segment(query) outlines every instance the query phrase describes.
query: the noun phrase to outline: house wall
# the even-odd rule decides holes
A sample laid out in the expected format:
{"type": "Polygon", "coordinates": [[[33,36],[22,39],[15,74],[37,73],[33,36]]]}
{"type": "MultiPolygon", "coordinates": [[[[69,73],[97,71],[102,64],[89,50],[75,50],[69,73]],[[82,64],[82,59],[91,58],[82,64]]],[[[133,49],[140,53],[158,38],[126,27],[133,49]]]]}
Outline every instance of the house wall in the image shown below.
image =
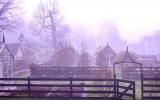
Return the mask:
{"type": "Polygon", "coordinates": [[[2,73],[2,75],[1,73],[2,77],[13,77],[14,62],[14,60],[9,50],[5,44],[3,44],[1,46],[3,45],[3,49],[2,47],[0,54],[0,60],[1,58],[0,63],[1,68],[0,68],[2,73]]]}
{"type": "Polygon", "coordinates": [[[0,78],[3,78],[3,66],[1,61],[0,64],[0,78]]]}
{"type": "Polygon", "coordinates": [[[23,58],[23,54],[21,49],[19,47],[18,50],[14,58],[16,59],[14,60],[22,60],[23,58]]]}

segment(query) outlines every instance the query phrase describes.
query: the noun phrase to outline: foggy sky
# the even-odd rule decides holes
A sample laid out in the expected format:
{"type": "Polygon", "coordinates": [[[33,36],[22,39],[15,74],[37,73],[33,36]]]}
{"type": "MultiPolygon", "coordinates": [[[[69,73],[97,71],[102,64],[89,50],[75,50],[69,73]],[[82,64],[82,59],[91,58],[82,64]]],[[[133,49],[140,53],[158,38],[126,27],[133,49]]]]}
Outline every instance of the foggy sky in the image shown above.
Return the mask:
{"type": "MultiPolygon", "coordinates": [[[[107,0],[70,0],[68,1],[64,2],[63,6],[65,10],[64,11],[66,14],[66,16],[69,16],[69,20],[73,21],[73,23],[77,23],[78,22],[82,24],[88,24],[92,26],[94,24],[97,26],[93,26],[93,30],[94,29],[102,22],[106,20],[111,20],[115,22],[120,31],[121,37],[125,39],[129,42],[137,42],[138,39],[145,34],[145,35],[153,33],[151,32],[160,28],[160,14],[158,13],[160,9],[159,5],[160,1],[156,0],[152,1],[152,0],[107,0]],[[70,1],[70,3],[66,3],[69,2],[70,1]],[[83,8],[82,6],[83,4],[83,8]]],[[[97,33],[100,35],[101,35],[101,33],[97,33]]]]}
{"type": "MultiPolygon", "coordinates": [[[[121,37],[129,42],[137,42],[140,38],[141,37],[145,35],[151,34],[156,30],[160,29],[160,13],[159,15],[160,5],[159,7],[160,1],[158,0],[58,0],[60,1],[61,9],[61,13],[65,16],[66,22],[68,22],[71,26],[80,25],[81,25],[94,32],[90,33],[88,32],[86,35],[90,34],[96,37],[103,35],[103,34],[99,32],[99,28],[100,24],[104,21],[109,20],[113,21],[117,26],[120,32],[121,37]]],[[[28,12],[25,14],[27,14],[26,18],[29,19],[31,18],[33,12],[36,5],[39,0],[24,0],[24,9],[28,12]]]]}

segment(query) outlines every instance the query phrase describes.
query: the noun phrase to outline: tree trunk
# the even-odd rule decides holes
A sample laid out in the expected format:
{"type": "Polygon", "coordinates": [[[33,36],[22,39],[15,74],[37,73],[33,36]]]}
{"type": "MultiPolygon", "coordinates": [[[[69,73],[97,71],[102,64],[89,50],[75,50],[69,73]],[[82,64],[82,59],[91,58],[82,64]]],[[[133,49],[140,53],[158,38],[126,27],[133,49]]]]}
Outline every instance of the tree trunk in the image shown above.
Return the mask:
{"type": "Polygon", "coordinates": [[[57,46],[57,42],[56,29],[54,20],[53,15],[51,12],[49,12],[50,16],[51,23],[52,29],[51,28],[52,32],[52,37],[53,47],[56,51],[57,46]]]}

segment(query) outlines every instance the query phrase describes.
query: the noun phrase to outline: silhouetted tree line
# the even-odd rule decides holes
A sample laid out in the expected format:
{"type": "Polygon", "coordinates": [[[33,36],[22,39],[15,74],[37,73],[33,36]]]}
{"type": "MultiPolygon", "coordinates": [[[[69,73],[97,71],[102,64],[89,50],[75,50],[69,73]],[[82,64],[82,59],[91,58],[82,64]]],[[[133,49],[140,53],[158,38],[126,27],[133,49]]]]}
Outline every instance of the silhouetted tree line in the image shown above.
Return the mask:
{"type": "Polygon", "coordinates": [[[85,43],[83,43],[81,44],[81,48],[80,52],[76,49],[75,48],[75,47],[70,44],[63,43],[59,43],[58,47],[55,52],[53,56],[53,58],[51,62],[54,62],[52,63],[54,66],[67,67],[75,66],[82,67],[88,67],[94,64],[95,64],[100,67],[108,66],[111,62],[109,61],[114,59],[113,58],[115,55],[114,51],[110,50],[109,52],[108,49],[112,49],[110,47],[108,48],[109,45],[108,44],[105,46],[98,49],[95,54],[95,62],[93,62],[89,52],[87,51],[87,47],[85,43]]]}

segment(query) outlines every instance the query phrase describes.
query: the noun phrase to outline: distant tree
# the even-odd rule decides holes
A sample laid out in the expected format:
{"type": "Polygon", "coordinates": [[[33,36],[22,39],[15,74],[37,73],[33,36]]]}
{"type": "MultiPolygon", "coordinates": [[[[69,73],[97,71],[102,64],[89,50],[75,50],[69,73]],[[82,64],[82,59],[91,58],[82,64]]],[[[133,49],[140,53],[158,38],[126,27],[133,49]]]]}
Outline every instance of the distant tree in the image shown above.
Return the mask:
{"type": "Polygon", "coordinates": [[[36,12],[35,17],[39,25],[39,26],[40,33],[49,33],[51,37],[51,39],[53,46],[56,49],[57,48],[58,40],[63,37],[65,37],[65,33],[69,32],[69,28],[68,24],[65,24],[63,20],[63,17],[61,16],[59,7],[58,0],[41,0],[40,4],[39,5],[37,13],[36,12]]]}
{"type": "Polygon", "coordinates": [[[107,62],[107,58],[104,51],[100,49],[100,51],[99,49],[96,53],[96,65],[99,66],[105,66],[107,62]]]}
{"type": "Polygon", "coordinates": [[[76,61],[76,51],[73,46],[72,46],[69,44],[59,43],[58,47],[55,52],[54,57],[53,55],[54,65],[56,65],[62,67],[69,67],[74,65],[76,61]]]}
{"type": "Polygon", "coordinates": [[[78,64],[79,67],[89,67],[90,65],[90,56],[88,52],[87,53],[87,48],[84,42],[83,44],[82,42],[81,47],[81,51],[79,55],[78,64]]]}
{"type": "Polygon", "coordinates": [[[110,64],[108,63],[112,63],[109,61],[113,60],[114,56],[115,56],[115,52],[114,51],[108,44],[107,42],[107,45],[104,47],[100,47],[97,49],[96,56],[96,65],[99,66],[106,66],[110,64]]]}
{"type": "Polygon", "coordinates": [[[13,29],[16,22],[15,17],[18,17],[16,16],[20,15],[19,9],[20,11],[19,7],[20,9],[19,2],[20,1],[14,0],[0,0],[0,32],[2,32],[6,30],[10,30],[13,29]]]}

